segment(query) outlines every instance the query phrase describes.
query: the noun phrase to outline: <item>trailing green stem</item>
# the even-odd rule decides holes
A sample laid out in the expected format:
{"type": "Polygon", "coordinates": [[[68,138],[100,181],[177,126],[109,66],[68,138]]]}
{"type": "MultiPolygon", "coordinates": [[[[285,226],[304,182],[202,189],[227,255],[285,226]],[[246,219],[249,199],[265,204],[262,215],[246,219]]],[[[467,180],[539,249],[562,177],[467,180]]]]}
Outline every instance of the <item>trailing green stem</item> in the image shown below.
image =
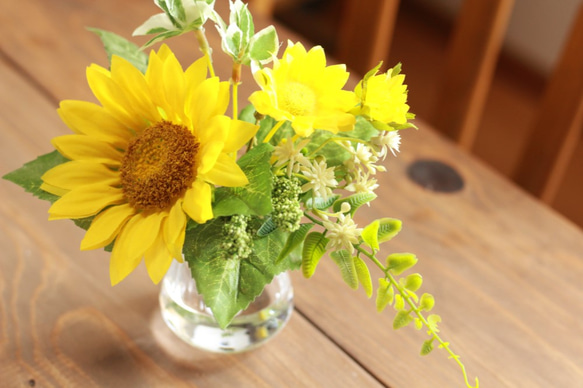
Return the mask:
{"type": "Polygon", "coordinates": [[[417,317],[428,330],[428,333],[432,335],[432,339],[437,340],[441,348],[445,349],[451,357],[456,361],[462,372],[466,386],[470,388],[479,388],[479,383],[478,378],[475,379],[475,387],[470,385],[464,364],[460,361],[460,357],[451,350],[448,343],[442,340],[442,339],[437,332],[433,330],[432,325],[427,320],[415,302],[407,291],[395,278],[388,267],[384,265],[376,258],[374,254],[367,251],[360,246],[356,246],[357,251],[365,255],[378,267],[382,270],[385,275],[385,277],[393,287],[395,287],[401,296],[410,307],[417,317]]]}

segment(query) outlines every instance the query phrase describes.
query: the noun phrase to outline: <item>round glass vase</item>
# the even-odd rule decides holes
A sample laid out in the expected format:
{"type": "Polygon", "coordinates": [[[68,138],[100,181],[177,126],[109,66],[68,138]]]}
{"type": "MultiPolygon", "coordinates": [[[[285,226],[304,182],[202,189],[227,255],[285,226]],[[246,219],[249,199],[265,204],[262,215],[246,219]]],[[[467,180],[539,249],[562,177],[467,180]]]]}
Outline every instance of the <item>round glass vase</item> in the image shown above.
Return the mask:
{"type": "Polygon", "coordinates": [[[187,263],[179,263],[174,261],[163,280],[159,297],[162,317],[167,326],[180,338],[186,343],[203,350],[219,353],[232,353],[248,351],[262,345],[281,331],[290,318],[293,308],[293,290],[290,277],[288,272],[284,272],[274,277],[273,281],[265,287],[263,291],[247,308],[236,315],[229,326],[225,329],[220,328],[208,306],[204,303],[203,298],[197,291],[196,285],[187,263]]]}

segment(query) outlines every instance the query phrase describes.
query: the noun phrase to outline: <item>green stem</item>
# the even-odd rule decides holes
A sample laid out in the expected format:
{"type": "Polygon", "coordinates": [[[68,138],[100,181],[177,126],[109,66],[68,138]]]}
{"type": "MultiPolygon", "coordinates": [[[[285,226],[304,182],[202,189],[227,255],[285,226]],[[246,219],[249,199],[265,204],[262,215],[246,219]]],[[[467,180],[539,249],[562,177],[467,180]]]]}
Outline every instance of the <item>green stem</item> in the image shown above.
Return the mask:
{"type": "Polygon", "coordinates": [[[206,59],[208,68],[209,68],[209,72],[211,77],[215,77],[215,73],[214,68],[212,63],[211,50],[207,40],[204,32],[204,28],[200,27],[202,28],[194,30],[195,35],[199,45],[200,49],[203,53],[206,59]]]}
{"type": "Polygon", "coordinates": [[[464,364],[460,361],[460,357],[453,352],[445,341],[443,341],[439,334],[432,329],[429,323],[407,291],[394,277],[389,268],[384,265],[376,258],[374,254],[367,251],[359,245],[355,247],[358,251],[366,256],[383,271],[389,283],[395,287],[401,296],[410,307],[417,317],[427,328],[433,339],[437,340],[442,348],[446,350],[450,356],[452,358],[456,361],[462,372],[466,386],[470,388],[479,388],[479,383],[478,378],[475,379],[475,387],[469,384],[467,373],[464,364]]]}
{"type": "Polygon", "coordinates": [[[285,123],[285,120],[281,120],[275,125],[267,135],[263,141],[263,143],[268,143],[275,134],[280,127],[285,123]]]}
{"type": "Polygon", "coordinates": [[[241,82],[241,64],[236,62],[233,63],[231,80],[232,84],[233,117],[234,120],[237,120],[238,116],[238,87],[241,82]]]}
{"type": "Polygon", "coordinates": [[[310,215],[308,212],[304,212],[304,215],[313,222],[318,225],[323,226],[323,223],[319,220],[310,215]]]}

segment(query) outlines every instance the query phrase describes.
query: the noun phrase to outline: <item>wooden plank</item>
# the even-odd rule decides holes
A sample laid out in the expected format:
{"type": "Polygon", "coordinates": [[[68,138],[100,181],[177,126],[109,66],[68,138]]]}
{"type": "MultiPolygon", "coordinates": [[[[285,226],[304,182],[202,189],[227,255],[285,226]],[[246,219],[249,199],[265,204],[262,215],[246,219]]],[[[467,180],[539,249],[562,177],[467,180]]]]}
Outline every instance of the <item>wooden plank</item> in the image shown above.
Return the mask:
{"type": "MultiPolygon", "coordinates": [[[[254,387],[295,386],[381,386],[373,378],[296,311],[287,327],[269,345],[247,354],[220,356],[194,350],[177,339],[164,324],[160,317],[157,297],[159,288],[151,284],[143,268],[114,289],[108,285],[108,254],[102,251],[80,252],[78,248],[83,233],[69,221],[47,221],[48,204],[23,193],[22,189],[6,181],[0,181],[0,303],[0,381],[2,386],[177,386],[215,387],[220,386],[254,387]],[[307,352],[305,344],[315,347],[318,352],[307,352]]],[[[62,131],[62,125],[54,110],[54,105],[4,62],[0,61],[0,104],[0,126],[3,130],[0,145],[0,163],[2,175],[41,153],[50,151],[50,138],[62,131]]]]}

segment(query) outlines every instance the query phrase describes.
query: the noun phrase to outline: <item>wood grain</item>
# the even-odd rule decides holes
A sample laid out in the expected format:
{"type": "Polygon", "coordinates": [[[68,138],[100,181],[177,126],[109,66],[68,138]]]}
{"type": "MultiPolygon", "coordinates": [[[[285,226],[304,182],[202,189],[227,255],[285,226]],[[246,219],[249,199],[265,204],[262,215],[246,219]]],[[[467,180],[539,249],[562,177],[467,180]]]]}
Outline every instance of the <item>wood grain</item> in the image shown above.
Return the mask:
{"type": "MultiPolygon", "coordinates": [[[[79,252],[78,245],[83,233],[69,221],[46,221],[47,206],[8,182],[0,183],[0,387],[45,386],[348,387],[462,387],[461,376],[455,364],[437,350],[426,359],[417,355],[425,334],[409,328],[394,333],[390,311],[379,315],[362,291],[353,292],[343,284],[335,264],[324,258],[312,280],[303,279],[299,273],[294,274],[297,309],[289,325],[273,342],[249,354],[219,357],[193,351],[176,339],[160,321],[157,303],[158,288],[151,285],[143,267],[115,288],[108,286],[108,255],[102,251],[79,252]]],[[[420,130],[406,132],[399,158],[387,157],[388,172],[379,176],[382,189],[372,207],[362,209],[359,222],[363,225],[382,215],[403,219],[405,228],[395,240],[387,244],[380,257],[392,252],[413,251],[421,258],[417,268],[426,280],[423,289],[437,296],[436,312],[443,316],[442,332],[466,363],[470,376],[479,375],[483,387],[579,387],[583,378],[583,304],[583,234],[577,228],[439,136],[420,120],[420,130]],[[415,159],[436,159],[454,167],[464,179],[464,190],[443,195],[422,188],[407,179],[407,168],[415,159]]],[[[82,70],[91,62],[107,64],[98,39],[83,29],[86,24],[126,35],[157,9],[148,1],[28,0],[15,6],[13,2],[0,3],[0,34],[3,38],[0,54],[0,173],[4,174],[41,153],[51,151],[50,138],[68,132],[54,111],[60,99],[92,99],[82,70]]],[[[174,41],[178,56],[186,62],[199,55],[192,39],[186,37],[174,41]]],[[[219,75],[229,75],[229,64],[215,55],[219,75]]],[[[246,95],[254,86],[247,81],[240,94],[246,95]]],[[[282,40],[295,35],[279,29],[282,40]]]]}

